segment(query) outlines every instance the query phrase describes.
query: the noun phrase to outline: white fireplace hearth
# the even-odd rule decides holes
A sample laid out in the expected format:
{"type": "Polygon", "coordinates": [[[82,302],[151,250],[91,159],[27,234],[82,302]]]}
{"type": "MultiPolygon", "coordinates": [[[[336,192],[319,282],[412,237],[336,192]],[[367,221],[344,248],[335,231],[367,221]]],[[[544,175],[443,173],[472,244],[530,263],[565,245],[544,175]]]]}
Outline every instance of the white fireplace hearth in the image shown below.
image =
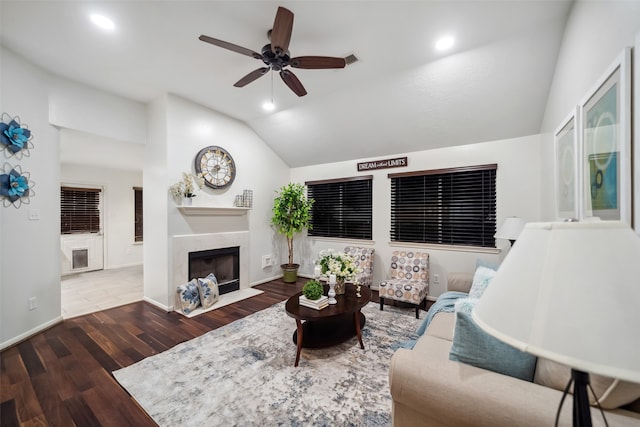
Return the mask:
{"type": "Polygon", "coordinates": [[[175,294],[176,287],[189,282],[189,253],[192,252],[226,248],[233,247],[239,247],[239,267],[240,291],[250,287],[249,282],[249,231],[243,231],[241,232],[211,233],[203,234],[177,235],[172,237],[173,270],[172,293],[175,294]]]}

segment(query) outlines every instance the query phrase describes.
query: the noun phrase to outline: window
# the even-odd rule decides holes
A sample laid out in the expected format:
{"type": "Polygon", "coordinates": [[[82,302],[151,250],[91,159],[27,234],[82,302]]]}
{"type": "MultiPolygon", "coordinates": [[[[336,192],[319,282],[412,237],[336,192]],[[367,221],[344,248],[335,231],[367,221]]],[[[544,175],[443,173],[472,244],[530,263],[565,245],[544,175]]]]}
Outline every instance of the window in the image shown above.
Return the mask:
{"type": "Polygon", "coordinates": [[[496,164],[459,168],[392,174],[388,175],[391,180],[391,241],[486,247],[495,247],[496,215],[496,164]]]}
{"type": "Polygon", "coordinates": [[[315,200],[311,214],[311,223],[313,228],[308,231],[309,236],[344,238],[372,240],[372,183],[373,175],[348,178],[308,182],[304,183],[308,186],[308,197],[315,200]]]}
{"type": "Polygon", "coordinates": [[[101,189],[89,188],[64,187],[61,187],[61,234],[88,233],[96,233],[100,232],[100,205],[101,189]]]}
{"type": "Polygon", "coordinates": [[[142,188],[138,187],[134,187],[134,242],[143,242],[143,192],[142,188]]]}

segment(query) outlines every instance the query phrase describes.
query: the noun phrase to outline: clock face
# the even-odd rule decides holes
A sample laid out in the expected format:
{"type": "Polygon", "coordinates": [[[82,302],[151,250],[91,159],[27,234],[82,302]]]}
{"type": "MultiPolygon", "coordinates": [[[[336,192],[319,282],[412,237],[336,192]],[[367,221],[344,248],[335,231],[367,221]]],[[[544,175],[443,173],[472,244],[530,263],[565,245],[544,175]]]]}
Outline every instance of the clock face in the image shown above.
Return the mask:
{"type": "Polygon", "coordinates": [[[232,183],[235,178],[236,172],[235,162],[229,153],[224,149],[218,146],[210,146],[202,149],[197,155],[195,159],[195,168],[197,173],[202,173],[206,186],[217,189],[227,187],[232,183]]]}

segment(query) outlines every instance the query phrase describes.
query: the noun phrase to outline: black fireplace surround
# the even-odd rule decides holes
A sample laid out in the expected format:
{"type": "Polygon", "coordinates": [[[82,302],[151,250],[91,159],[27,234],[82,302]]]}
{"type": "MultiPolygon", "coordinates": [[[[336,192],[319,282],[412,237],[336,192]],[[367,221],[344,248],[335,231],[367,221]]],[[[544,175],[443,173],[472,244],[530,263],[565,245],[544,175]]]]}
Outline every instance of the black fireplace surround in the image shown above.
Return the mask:
{"type": "Polygon", "coordinates": [[[239,290],[240,281],[239,274],[239,246],[233,247],[206,250],[193,252],[189,252],[188,275],[188,281],[197,278],[203,278],[212,273],[216,276],[220,295],[237,290],[239,290]]]}

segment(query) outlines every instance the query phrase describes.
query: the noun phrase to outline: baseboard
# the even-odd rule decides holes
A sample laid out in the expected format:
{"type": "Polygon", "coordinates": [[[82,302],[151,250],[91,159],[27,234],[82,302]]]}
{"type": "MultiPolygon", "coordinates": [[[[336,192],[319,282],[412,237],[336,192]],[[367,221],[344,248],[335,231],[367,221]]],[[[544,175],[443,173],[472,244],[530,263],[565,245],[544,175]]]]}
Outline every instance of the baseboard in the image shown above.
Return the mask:
{"type": "Polygon", "coordinates": [[[167,312],[170,312],[174,310],[174,306],[169,307],[159,303],[156,301],[144,296],[142,300],[148,303],[167,312]]]}
{"type": "Polygon", "coordinates": [[[261,284],[266,283],[270,281],[279,279],[283,277],[282,273],[278,275],[268,278],[259,280],[260,281],[252,282],[250,283],[250,287],[253,287],[261,284]]]}
{"type": "Polygon", "coordinates": [[[32,337],[33,336],[62,322],[63,320],[62,316],[58,316],[50,321],[40,325],[28,331],[0,344],[0,351],[4,350],[9,347],[19,343],[32,337]]]}

